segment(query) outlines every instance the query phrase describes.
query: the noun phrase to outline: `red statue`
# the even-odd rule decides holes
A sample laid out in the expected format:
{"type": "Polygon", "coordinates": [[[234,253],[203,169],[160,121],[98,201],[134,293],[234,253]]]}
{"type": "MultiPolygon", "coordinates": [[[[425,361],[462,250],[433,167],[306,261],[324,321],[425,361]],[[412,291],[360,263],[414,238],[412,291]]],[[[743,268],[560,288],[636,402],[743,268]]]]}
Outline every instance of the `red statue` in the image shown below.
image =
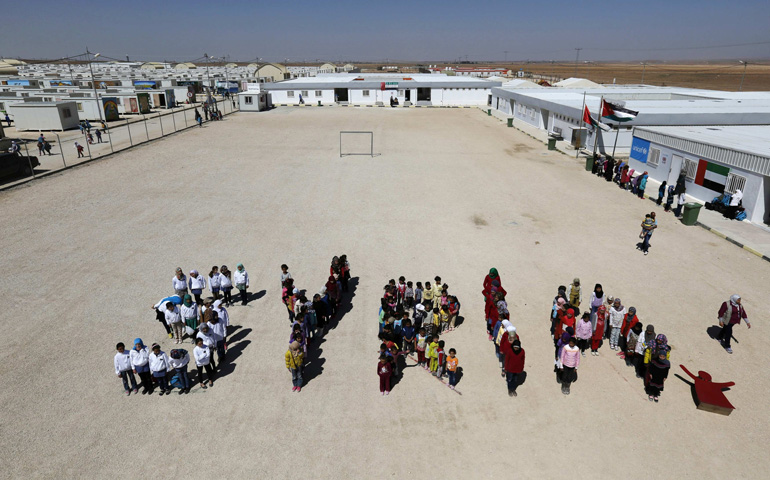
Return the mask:
{"type": "Polygon", "coordinates": [[[728,400],[724,394],[723,389],[734,386],[735,382],[719,383],[714,383],[710,374],[700,370],[697,377],[695,376],[682,365],[679,366],[694,380],[694,387],[696,395],[697,408],[703,410],[724,415],[729,415],[735,408],[728,400]]]}

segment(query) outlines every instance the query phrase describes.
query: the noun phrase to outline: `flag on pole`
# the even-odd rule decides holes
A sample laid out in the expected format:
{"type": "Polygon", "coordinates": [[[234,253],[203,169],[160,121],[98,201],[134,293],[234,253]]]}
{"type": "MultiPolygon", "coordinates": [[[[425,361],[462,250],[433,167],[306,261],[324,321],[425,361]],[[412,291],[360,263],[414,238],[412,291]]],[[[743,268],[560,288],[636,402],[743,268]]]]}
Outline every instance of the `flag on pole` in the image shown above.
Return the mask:
{"type": "Polygon", "coordinates": [[[603,99],[601,111],[601,117],[607,117],[618,122],[624,122],[632,120],[637,116],[639,112],[628,109],[604,100],[603,99]]]}
{"type": "Polygon", "coordinates": [[[584,106],[583,121],[587,124],[593,127],[597,127],[605,131],[610,131],[611,127],[599,121],[593,119],[587,106],[584,106]]]}

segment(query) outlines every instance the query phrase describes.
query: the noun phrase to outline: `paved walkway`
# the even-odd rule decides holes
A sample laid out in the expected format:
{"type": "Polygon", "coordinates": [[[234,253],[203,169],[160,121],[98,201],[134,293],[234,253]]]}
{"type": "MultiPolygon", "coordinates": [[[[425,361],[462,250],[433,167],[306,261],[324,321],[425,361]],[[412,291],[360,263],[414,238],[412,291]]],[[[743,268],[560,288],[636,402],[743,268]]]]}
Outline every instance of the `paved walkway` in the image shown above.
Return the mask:
{"type": "MultiPolygon", "coordinates": [[[[717,212],[700,208],[698,220],[698,225],[750,252],[770,262],[770,227],[745,221],[737,221],[727,219],[717,212]]],[[[537,140],[547,144],[548,134],[540,129],[514,118],[512,127],[522,132],[537,140]]],[[[556,149],[565,155],[575,158],[575,148],[567,141],[562,140],[556,142],[556,149]]],[[[653,200],[657,199],[657,193],[660,183],[650,178],[646,191],[651,193],[653,200]]],[[[492,116],[506,123],[509,116],[493,109],[491,110],[492,116]]],[[[704,203],[697,199],[687,196],[688,202],[704,203]]],[[[617,155],[618,158],[627,158],[627,155],[617,155]]],[[[488,107],[480,107],[485,114],[488,107]]],[[[659,206],[660,212],[664,212],[663,206],[659,206]]],[[[580,159],[585,159],[585,155],[581,155],[580,159]]]]}

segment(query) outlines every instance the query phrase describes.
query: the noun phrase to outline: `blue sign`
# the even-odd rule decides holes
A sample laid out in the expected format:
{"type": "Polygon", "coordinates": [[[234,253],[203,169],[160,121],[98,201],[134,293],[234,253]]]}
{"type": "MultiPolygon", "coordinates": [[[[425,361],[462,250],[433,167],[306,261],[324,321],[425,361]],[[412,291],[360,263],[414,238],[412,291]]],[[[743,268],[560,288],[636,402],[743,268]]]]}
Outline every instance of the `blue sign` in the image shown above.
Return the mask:
{"type": "Polygon", "coordinates": [[[647,163],[647,160],[650,147],[650,142],[636,137],[634,137],[631,148],[630,157],[642,163],[647,163]]]}

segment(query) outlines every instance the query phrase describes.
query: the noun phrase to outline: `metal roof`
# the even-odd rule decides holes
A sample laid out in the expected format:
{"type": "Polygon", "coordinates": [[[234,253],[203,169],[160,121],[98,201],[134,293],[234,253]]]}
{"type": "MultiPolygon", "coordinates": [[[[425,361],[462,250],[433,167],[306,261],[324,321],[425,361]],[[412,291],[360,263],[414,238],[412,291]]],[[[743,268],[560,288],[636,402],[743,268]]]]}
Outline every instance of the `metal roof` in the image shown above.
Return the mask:
{"type": "Polygon", "coordinates": [[[304,77],[278,82],[262,84],[262,89],[267,90],[307,90],[337,88],[380,89],[382,82],[398,82],[398,88],[420,88],[424,87],[437,88],[482,88],[487,89],[501,85],[502,82],[470,77],[455,77],[438,74],[412,74],[406,73],[390,74],[376,73],[374,74],[321,74],[315,77],[304,77]]]}
{"type": "Polygon", "coordinates": [[[755,173],[770,176],[770,125],[759,125],[755,126],[682,126],[638,127],[634,128],[634,136],[656,144],[676,149],[755,173]]]}

